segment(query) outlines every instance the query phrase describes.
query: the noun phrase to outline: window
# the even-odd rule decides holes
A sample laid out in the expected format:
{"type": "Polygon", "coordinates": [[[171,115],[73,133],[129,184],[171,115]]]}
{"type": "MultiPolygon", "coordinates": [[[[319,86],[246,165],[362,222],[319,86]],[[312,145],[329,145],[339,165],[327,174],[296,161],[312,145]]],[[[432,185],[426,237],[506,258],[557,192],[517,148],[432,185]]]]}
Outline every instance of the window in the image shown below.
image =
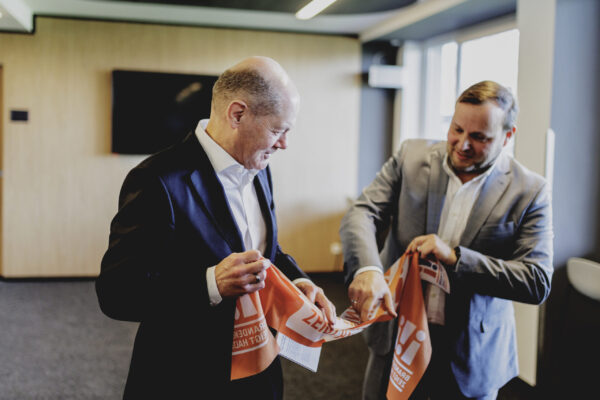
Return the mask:
{"type": "MultiPolygon", "coordinates": [[[[493,80],[509,88],[516,96],[517,88],[519,34],[514,17],[481,25],[477,27],[434,38],[410,46],[412,52],[416,47],[421,54],[420,75],[420,83],[409,83],[420,87],[420,98],[408,98],[402,94],[401,119],[416,119],[412,125],[412,132],[408,132],[400,125],[396,137],[403,139],[410,137],[419,137],[429,139],[442,140],[446,138],[448,128],[453,115],[456,98],[464,89],[477,82],[484,80],[493,80]],[[409,101],[420,103],[417,116],[407,114],[403,110],[409,101]]],[[[405,46],[404,53],[405,60],[407,51],[405,46]]]]}
{"type": "Polygon", "coordinates": [[[459,93],[472,84],[486,79],[493,80],[511,89],[516,93],[517,83],[519,33],[517,29],[513,29],[507,31],[464,42],[461,47],[459,83],[459,93]]]}

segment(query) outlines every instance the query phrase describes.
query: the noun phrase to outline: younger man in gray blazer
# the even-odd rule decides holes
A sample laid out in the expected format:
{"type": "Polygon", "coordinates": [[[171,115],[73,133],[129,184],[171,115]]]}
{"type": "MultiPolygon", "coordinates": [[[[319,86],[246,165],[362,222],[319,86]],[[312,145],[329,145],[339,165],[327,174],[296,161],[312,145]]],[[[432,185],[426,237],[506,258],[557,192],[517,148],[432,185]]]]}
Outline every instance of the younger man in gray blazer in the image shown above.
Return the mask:
{"type": "MultiPolygon", "coordinates": [[[[518,367],[513,306],[510,300],[534,304],[541,304],[549,295],[552,272],[552,230],[550,189],[543,178],[527,169],[503,151],[516,131],[515,123],[517,111],[516,101],[510,91],[495,82],[483,81],[468,88],[458,98],[446,142],[431,142],[423,140],[406,140],[396,154],[387,161],[372,183],[366,188],[343,219],[340,231],[343,245],[349,297],[354,307],[364,320],[370,311],[381,304],[393,315],[391,296],[381,273],[406,251],[418,251],[421,257],[437,257],[445,266],[451,282],[451,292],[448,296],[435,287],[424,283],[424,293],[433,351],[428,369],[411,397],[415,399],[495,399],[499,388],[518,374],[518,367]],[[390,229],[380,253],[377,238],[390,229]]],[[[370,352],[363,390],[363,399],[383,399],[387,389],[397,322],[373,324],[365,333],[370,352]]]]}

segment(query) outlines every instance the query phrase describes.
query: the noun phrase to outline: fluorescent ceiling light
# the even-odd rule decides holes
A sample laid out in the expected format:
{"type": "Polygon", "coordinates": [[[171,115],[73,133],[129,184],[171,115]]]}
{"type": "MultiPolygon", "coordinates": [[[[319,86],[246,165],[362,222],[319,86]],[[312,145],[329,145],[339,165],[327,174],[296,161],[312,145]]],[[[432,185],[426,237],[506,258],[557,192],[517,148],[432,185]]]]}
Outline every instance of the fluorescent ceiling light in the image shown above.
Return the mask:
{"type": "Polygon", "coordinates": [[[297,19],[305,20],[309,19],[313,17],[322,11],[337,0],[312,0],[312,1],[299,10],[295,15],[297,19]]]}

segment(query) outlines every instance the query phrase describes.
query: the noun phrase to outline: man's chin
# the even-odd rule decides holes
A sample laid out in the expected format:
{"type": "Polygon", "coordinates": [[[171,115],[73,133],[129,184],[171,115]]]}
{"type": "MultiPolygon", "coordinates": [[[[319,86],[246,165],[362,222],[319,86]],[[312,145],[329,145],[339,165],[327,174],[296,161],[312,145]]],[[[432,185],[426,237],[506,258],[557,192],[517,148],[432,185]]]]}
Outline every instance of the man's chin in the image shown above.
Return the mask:
{"type": "Polygon", "coordinates": [[[468,172],[474,168],[473,164],[467,160],[464,161],[454,156],[450,158],[452,168],[456,171],[459,172],[468,172]]]}
{"type": "Polygon", "coordinates": [[[269,160],[268,159],[266,160],[262,160],[259,162],[255,163],[252,169],[259,170],[265,169],[269,164],[269,160]]]}

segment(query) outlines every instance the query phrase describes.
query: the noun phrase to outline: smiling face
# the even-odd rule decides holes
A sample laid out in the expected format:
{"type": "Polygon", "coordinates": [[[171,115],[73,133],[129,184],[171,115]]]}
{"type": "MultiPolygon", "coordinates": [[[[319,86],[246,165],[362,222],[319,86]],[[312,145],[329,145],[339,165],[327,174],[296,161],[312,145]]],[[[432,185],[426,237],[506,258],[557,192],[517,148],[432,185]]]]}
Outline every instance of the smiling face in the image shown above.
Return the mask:
{"type": "Polygon", "coordinates": [[[513,127],[508,130],[503,129],[504,111],[493,102],[487,101],[481,104],[460,103],[456,104],[455,112],[448,131],[447,144],[447,152],[450,163],[459,177],[464,182],[480,174],[492,165],[516,129],[513,127]]]}
{"type": "Polygon", "coordinates": [[[287,136],[295,122],[298,110],[297,100],[292,97],[286,99],[282,103],[277,112],[273,114],[261,115],[253,115],[249,109],[243,114],[239,121],[236,131],[236,158],[245,168],[260,170],[266,168],[270,160],[270,156],[279,149],[283,150],[287,148],[287,136]]]}

